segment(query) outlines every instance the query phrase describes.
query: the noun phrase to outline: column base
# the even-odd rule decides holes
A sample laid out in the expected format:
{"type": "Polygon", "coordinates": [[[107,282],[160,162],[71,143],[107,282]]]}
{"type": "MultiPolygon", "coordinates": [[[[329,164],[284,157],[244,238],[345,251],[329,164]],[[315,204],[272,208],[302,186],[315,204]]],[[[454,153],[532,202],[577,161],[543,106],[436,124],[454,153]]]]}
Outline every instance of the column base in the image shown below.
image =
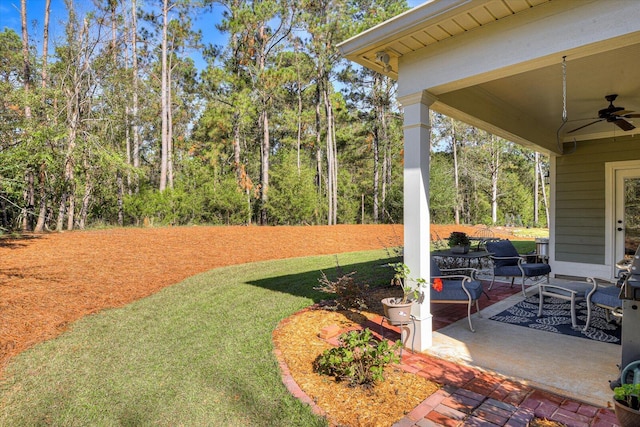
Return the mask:
{"type": "Polygon", "coordinates": [[[433,335],[432,337],[433,325],[433,315],[429,315],[421,319],[415,317],[415,322],[407,325],[410,331],[406,340],[408,342],[412,342],[416,351],[423,351],[433,346],[433,335]]]}

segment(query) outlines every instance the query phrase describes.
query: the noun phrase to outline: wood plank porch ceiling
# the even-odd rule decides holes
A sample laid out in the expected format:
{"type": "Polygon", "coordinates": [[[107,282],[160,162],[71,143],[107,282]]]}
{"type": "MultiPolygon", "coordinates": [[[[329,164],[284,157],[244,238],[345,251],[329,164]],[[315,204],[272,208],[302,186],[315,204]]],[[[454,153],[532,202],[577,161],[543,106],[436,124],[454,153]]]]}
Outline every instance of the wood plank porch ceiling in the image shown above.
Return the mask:
{"type": "Polygon", "coordinates": [[[462,12],[457,7],[454,12],[445,10],[437,11],[431,15],[421,19],[418,9],[430,8],[431,4],[425,4],[395,18],[400,26],[399,30],[390,33],[372,48],[362,52],[347,52],[347,57],[366,66],[391,77],[397,80],[398,57],[418,50],[430,45],[489,24],[516,14],[521,13],[552,0],[494,0],[487,3],[470,0],[461,3],[467,3],[469,8],[462,12]],[[376,58],[376,52],[385,51],[390,55],[391,70],[386,73],[376,58]]]}

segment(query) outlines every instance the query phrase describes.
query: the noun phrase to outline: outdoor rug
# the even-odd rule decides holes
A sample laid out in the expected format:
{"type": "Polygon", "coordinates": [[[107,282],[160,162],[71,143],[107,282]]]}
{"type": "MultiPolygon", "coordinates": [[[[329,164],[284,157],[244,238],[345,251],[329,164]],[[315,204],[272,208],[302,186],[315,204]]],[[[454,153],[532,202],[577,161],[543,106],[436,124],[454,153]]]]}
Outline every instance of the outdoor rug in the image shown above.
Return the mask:
{"type": "Polygon", "coordinates": [[[587,306],[584,300],[576,303],[576,309],[577,329],[573,328],[571,323],[570,302],[558,298],[546,297],[544,301],[542,317],[538,318],[539,296],[535,295],[529,297],[513,306],[494,316],[490,317],[491,320],[517,325],[544,331],[590,339],[602,342],[621,344],[621,326],[616,323],[611,315],[612,323],[607,322],[605,310],[599,307],[593,307],[590,326],[586,332],[583,331],[587,316],[587,306]]]}

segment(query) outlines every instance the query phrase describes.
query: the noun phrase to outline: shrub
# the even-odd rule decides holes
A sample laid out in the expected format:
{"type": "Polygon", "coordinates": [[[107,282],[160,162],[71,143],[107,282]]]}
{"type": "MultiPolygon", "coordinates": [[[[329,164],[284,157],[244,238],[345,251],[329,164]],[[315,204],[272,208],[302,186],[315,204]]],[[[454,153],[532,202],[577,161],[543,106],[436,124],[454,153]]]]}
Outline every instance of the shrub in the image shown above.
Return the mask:
{"type": "Polygon", "coordinates": [[[324,351],[314,362],[314,370],[320,374],[334,376],[337,381],[348,381],[351,386],[359,385],[366,387],[374,386],[375,382],[384,380],[384,368],[391,363],[397,363],[399,359],[395,352],[401,345],[400,341],[391,346],[387,340],[380,341],[374,338],[373,333],[368,329],[357,331],[351,331],[339,336],[340,346],[324,351]]]}
{"type": "Polygon", "coordinates": [[[354,271],[347,274],[343,274],[338,277],[336,281],[332,281],[321,271],[322,277],[318,279],[320,285],[313,288],[322,292],[336,295],[336,308],[348,309],[353,308],[361,310],[367,308],[366,301],[366,293],[370,287],[366,284],[357,282],[353,276],[356,272],[354,271]]]}
{"type": "Polygon", "coordinates": [[[450,247],[459,246],[465,246],[470,244],[470,241],[466,233],[453,231],[450,235],[448,239],[449,245],[450,247]]]}

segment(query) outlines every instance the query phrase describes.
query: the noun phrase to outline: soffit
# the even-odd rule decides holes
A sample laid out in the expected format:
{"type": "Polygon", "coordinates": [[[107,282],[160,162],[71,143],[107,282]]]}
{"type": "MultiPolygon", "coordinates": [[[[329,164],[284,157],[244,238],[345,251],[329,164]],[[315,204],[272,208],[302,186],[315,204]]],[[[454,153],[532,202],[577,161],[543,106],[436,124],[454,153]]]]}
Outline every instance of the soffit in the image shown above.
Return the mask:
{"type": "MultiPolygon", "coordinates": [[[[550,0],[438,0],[423,4],[382,24],[386,27],[381,35],[381,26],[375,27],[357,36],[361,41],[349,51],[343,51],[346,57],[369,68],[397,79],[398,57],[417,51],[431,45],[487,25],[497,21],[526,11],[536,6],[550,2],[550,0]],[[382,64],[376,59],[376,52],[385,51],[390,55],[391,70],[385,71],[382,64]],[[368,33],[376,36],[377,41],[366,37],[368,33]]],[[[342,44],[342,46],[355,40],[351,39],[342,44]]]]}

